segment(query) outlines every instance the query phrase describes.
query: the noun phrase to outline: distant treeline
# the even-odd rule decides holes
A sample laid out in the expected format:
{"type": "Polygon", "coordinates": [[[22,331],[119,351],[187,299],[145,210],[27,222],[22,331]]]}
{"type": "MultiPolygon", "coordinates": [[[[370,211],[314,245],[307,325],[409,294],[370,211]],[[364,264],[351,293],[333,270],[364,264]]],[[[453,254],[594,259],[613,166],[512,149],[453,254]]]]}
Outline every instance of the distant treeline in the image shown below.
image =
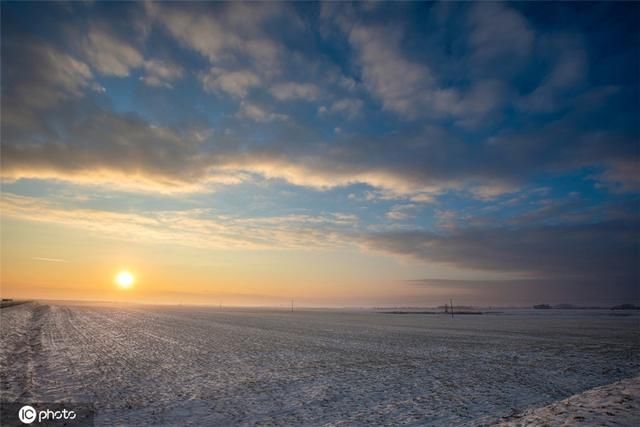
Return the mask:
{"type": "Polygon", "coordinates": [[[548,304],[539,304],[532,307],[535,309],[574,309],[578,310],[583,309],[600,309],[623,310],[640,310],[640,306],[632,304],[625,304],[617,305],[612,307],[590,306],[577,306],[570,304],[560,304],[552,306],[548,304]]]}

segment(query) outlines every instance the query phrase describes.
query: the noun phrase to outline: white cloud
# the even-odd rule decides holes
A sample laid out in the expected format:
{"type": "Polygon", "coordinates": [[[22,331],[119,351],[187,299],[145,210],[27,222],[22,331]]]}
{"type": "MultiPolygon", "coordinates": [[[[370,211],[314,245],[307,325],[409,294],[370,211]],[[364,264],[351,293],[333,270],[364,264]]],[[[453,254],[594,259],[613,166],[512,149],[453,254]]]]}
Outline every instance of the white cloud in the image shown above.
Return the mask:
{"type": "Polygon", "coordinates": [[[352,45],[357,49],[364,82],[369,89],[380,98],[385,108],[400,113],[413,117],[418,113],[416,105],[422,102],[417,98],[433,85],[434,79],[430,70],[427,66],[406,60],[400,53],[401,32],[393,28],[386,28],[368,27],[359,25],[353,27],[349,34],[349,39],[352,45]]]}
{"type": "Polygon", "coordinates": [[[117,38],[103,29],[96,27],[92,27],[89,32],[83,44],[83,53],[94,68],[102,74],[123,77],[128,76],[131,68],[136,68],[143,65],[143,56],[137,49],[124,41],[117,38]]]}
{"type": "Polygon", "coordinates": [[[353,99],[345,98],[337,101],[332,104],[329,110],[330,112],[338,114],[346,114],[347,118],[352,119],[360,115],[363,105],[363,101],[357,99],[353,99]]]}
{"type": "Polygon", "coordinates": [[[427,116],[452,116],[461,120],[463,124],[472,124],[480,118],[502,106],[505,101],[506,86],[497,80],[485,80],[474,83],[465,92],[457,88],[439,85],[436,77],[428,65],[410,60],[403,54],[402,45],[403,34],[399,29],[357,25],[350,30],[349,39],[357,51],[365,85],[375,96],[381,100],[384,108],[399,114],[408,119],[427,116]]]}
{"type": "Polygon", "coordinates": [[[267,122],[275,120],[286,120],[288,116],[281,114],[275,113],[267,111],[264,107],[245,101],[243,101],[240,106],[240,110],[236,113],[236,117],[241,118],[248,118],[254,121],[259,122],[267,122]]]}
{"type": "Polygon", "coordinates": [[[2,216],[26,220],[60,224],[93,233],[101,237],[129,241],[140,241],[202,248],[233,249],[287,249],[291,248],[314,249],[344,246],[349,243],[345,231],[351,231],[358,226],[359,220],[356,215],[340,213],[313,215],[294,214],[279,216],[239,217],[217,214],[215,210],[198,208],[183,210],[118,212],[62,205],[53,201],[5,193],[0,200],[2,216]]]}
{"type": "Polygon", "coordinates": [[[148,86],[172,88],[171,82],[182,78],[184,71],[180,65],[171,62],[156,60],[148,60],[144,62],[144,68],[146,72],[146,75],[139,78],[148,86]]]}
{"type": "Polygon", "coordinates": [[[209,92],[217,92],[221,91],[242,99],[247,96],[249,90],[254,87],[259,86],[261,82],[259,76],[252,72],[247,70],[227,71],[217,67],[212,67],[208,73],[204,73],[199,76],[204,89],[209,92]]]}
{"type": "Polygon", "coordinates": [[[492,200],[502,195],[514,192],[518,189],[515,186],[500,182],[496,183],[487,183],[479,185],[471,186],[470,191],[474,198],[487,201],[492,200]]]}
{"type": "Polygon", "coordinates": [[[289,82],[290,83],[282,83],[272,86],[270,90],[271,94],[277,99],[283,101],[302,99],[310,101],[315,100],[319,96],[320,90],[316,85],[308,83],[303,83],[305,84],[289,82]]]}
{"type": "Polygon", "coordinates": [[[264,74],[271,74],[279,67],[278,60],[283,47],[271,39],[263,29],[264,24],[278,15],[282,8],[280,4],[259,3],[245,4],[237,2],[233,3],[219,4],[214,13],[198,4],[178,7],[167,3],[150,3],[146,4],[147,13],[156,21],[160,23],[170,34],[185,46],[199,53],[208,59],[210,63],[218,65],[224,62],[233,62],[240,58],[248,58],[264,74]]]}
{"type": "Polygon", "coordinates": [[[416,204],[405,204],[401,205],[395,205],[384,215],[388,219],[398,221],[405,221],[414,217],[414,212],[416,208],[416,204]]]}

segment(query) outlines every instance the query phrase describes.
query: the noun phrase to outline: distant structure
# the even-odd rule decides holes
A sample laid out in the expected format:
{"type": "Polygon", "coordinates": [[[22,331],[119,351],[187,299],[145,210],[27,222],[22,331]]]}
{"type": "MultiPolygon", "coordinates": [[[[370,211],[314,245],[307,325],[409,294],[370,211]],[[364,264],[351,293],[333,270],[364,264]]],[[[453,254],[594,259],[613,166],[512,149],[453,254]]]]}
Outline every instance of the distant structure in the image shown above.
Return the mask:
{"type": "Polygon", "coordinates": [[[622,305],[618,305],[611,308],[611,310],[640,310],[640,306],[637,306],[633,304],[620,304],[622,305]]]}
{"type": "Polygon", "coordinates": [[[444,306],[445,314],[446,314],[450,313],[453,319],[454,313],[454,311],[452,299],[450,301],[450,304],[446,304],[446,302],[444,306]]]}
{"type": "Polygon", "coordinates": [[[540,304],[532,306],[534,307],[532,308],[536,309],[551,309],[552,307],[550,305],[546,304],[540,304]]]}

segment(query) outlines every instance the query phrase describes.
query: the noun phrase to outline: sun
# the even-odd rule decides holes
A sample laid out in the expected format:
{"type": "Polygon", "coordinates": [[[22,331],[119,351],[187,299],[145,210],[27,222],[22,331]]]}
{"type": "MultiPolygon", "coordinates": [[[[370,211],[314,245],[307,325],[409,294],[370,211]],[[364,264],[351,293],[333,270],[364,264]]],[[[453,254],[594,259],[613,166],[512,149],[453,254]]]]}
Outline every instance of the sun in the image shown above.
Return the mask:
{"type": "Polygon", "coordinates": [[[118,286],[124,289],[126,289],[131,288],[135,280],[135,277],[129,272],[125,270],[123,270],[118,273],[115,278],[115,281],[118,286]]]}

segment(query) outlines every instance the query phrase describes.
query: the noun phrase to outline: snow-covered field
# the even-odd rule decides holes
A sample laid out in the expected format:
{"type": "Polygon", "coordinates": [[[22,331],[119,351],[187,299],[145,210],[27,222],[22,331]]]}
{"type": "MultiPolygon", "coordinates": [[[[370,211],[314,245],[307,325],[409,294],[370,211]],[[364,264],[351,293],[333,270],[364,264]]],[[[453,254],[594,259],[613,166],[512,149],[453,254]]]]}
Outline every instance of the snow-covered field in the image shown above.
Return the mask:
{"type": "Polygon", "coordinates": [[[541,408],[534,409],[509,417],[500,423],[500,427],[558,425],[569,426],[578,426],[586,423],[599,426],[636,426],[640,421],[640,377],[629,378],[611,384],[595,388],[541,408]]]}
{"type": "Polygon", "coordinates": [[[501,314],[451,317],[419,314],[384,314],[371,311],[295,311],[118,305],[61,305],[41,302],[18,305],[0,310],[0,361],[1,397],[5,401],[47,401],[94,402],[97,425],[127,424],[232,425],[274,424],[283,425],[370,425],[374,424],[459,425],[487,424],[531,407],[542,406],[591,388],[640,374],[640,319],[637,315],[613,316],[611,311],[512,311],[501,314]]]}

